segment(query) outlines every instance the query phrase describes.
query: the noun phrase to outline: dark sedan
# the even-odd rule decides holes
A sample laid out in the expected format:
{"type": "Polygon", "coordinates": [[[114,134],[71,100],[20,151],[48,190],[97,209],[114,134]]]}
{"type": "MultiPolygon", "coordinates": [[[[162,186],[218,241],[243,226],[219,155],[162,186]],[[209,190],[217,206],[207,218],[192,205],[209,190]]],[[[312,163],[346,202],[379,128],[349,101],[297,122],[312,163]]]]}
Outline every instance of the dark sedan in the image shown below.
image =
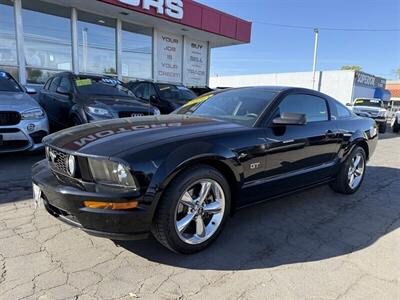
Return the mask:
{"type": "Polygon", "coordinates": [[[203,249],[213,242],[221,231],[227,218],[235,209],[318,185],[328,183],[337,193],[354,194],[360,187],[364,177],[367,161],[372,155],[376,147],[378,136],[376,123],[370,119],[357,116],[337,101],[326,95],[308,89],[274,87],[256,87],[226,90],[190,103],[179,113],[166,116],[136,118],[103,122],[72,128],[45,138],[47,158],[33,167],[33,181],[36,201],[42,202],[50,214],[91,234],[116,239],[137,239],[146,237],[150,232],[165,246],[174,251],[182,253],[192,253],[203,249]]]}
{"type": "Polygon", "coordinates": [[[108,77],[81,75],[77,75],[67,72],[58,74],[49,79],[40,93],[39,98],[39,104],[46,110],[51,126],[58,129],[103,120],[118,118],[146,116],[147,115],[159,115],[161,111],[136,97],[128,88],[125,84],[114,78],[108,77]]]}
{"type": "Polygon", "coordinates": [[[185,87],[181,85],[170,84],[164,83],[159,83],[148,81],[133,81],[127,84],[131,90],[132,90],[137,97],[155,106],[160,110],[162,114],[168,114],[172,112],[197,96],[194,92],[185,87]]]}

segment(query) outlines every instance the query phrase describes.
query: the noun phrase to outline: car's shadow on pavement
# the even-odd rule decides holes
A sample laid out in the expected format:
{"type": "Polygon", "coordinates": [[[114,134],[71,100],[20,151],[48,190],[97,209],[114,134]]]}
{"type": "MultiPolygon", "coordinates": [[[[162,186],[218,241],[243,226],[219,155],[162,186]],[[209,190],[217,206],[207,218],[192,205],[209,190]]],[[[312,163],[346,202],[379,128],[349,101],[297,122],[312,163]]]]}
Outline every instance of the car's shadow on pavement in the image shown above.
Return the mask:
{"type": "Polygon", "coordinates": [[[44,159],[44,151],[40,151],[36,152],[25,152],[5,154],[0,154],[0,204],[15,202],[25,200],[32,198],[32,190],[31,171],[32,165],[41,160],[44,159]]]}
{"type": "Polygon", "coordinates": [[[385,235],[400,226],[400,180],[400,169],[369,166],[363,186],[359,192],[351,196],[340,195],[333,192],[327,187],[322,187],[241,210],[234,217],[229,219],[223,232],[216,242],[204,251],[193,255],[181,255],[173,253],[163,247],[152,238],[142,241],[118,241],[118,245],[150,261],[181,268],[211,270],[240,270],[266,268],[289,264],[322,260],[348,254],[366,248],[385,235]]]}

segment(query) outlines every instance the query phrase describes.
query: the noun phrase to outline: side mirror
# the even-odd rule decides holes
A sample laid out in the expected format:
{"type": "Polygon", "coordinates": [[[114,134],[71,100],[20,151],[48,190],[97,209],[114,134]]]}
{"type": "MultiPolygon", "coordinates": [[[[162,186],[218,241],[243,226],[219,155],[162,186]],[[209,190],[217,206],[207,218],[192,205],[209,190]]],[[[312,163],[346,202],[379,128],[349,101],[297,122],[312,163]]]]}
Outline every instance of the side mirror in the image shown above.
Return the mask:
{"type": "Polygon", "coordinates": [[[154,95],[151,95],[150,98],[150,103],[159,103],[160,102],[158,97],[154,95]]]}
{"type": "Polygon", "coordinates": [[[350,103],[346,103],[346,107],[347,106],[351,107],[353,105],[350,103]]]}
{"type": "Polygon", "coordinates": [[[37,93],[36,89],[28,87],[24,88],[26,89],[26,93],[32,95],[37,94],[37,93]]]}
{"type": "Polygon", "coordinates": [[[273,125],[283,126],[290,125],[306,125],[307,123],[305,114],[293,113],[282,113],[280,117],[274,119],[272,123],[273,123],[273,125]]]}
{"type": "Polygon", "coordinates": [[[60,87],[57,88],[56,91],[59,95],[60,94],[70,96],[70,91],[69,91],[65,88],[60,86],[60,87]]]}

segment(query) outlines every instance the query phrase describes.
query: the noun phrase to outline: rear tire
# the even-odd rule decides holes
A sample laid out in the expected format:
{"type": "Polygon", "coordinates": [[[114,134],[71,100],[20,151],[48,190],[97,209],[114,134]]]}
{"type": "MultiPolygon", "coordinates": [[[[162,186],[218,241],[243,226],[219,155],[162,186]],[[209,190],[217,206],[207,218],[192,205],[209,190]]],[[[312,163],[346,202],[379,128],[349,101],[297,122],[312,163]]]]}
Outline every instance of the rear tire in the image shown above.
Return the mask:
{"type": "Polygon", "coordinates": [[[343,194],[352,194],[358,191],[361,186],[365,176],[366,162],[366,155],[364,149],[361,147],[357,146],[342,165],[340,170],[335,179],[330,185],[332,189],[336,192],[343,194]],[[355,162],[356,164],[359,158],[360,160],[355,167],[355,162]]]}
{"type": "Polygon", "coordinates": [[[229,185],[226,179],[218,170],[206,165],[200,165],[186,169],[176,177],[167,188],[160,200],[159,206],[157,210],[152,228],[152,234],[162,245],[175,252],[185,254],[190,254],[198,252],[209,246],[219,235],[228,217],[231,203],[231,197],[229,185]],[[202,199],[203,183],[210,183],[209,186],[205,184],[203,202],[197,200],[202,199]]]}

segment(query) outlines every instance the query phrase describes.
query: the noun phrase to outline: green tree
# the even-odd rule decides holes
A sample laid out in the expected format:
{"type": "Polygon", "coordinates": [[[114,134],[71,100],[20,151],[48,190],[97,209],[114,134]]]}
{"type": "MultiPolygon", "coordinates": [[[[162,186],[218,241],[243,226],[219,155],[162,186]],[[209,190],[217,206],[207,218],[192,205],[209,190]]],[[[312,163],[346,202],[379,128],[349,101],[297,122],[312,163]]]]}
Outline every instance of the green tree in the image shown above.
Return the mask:
{"type": "Polygon", "coordinates": [[[400,78],[400,68],[397,68],[395,71],[396,76],[399,80],[400,78]]]}
{"type": "Polygon", "coordinates": [[[346,70],[361,71],[362,69],[362,67],[361,66],[353,65],[352,66],[348,65],[345,65],[341,67],[341,70],[346,70]]]}

